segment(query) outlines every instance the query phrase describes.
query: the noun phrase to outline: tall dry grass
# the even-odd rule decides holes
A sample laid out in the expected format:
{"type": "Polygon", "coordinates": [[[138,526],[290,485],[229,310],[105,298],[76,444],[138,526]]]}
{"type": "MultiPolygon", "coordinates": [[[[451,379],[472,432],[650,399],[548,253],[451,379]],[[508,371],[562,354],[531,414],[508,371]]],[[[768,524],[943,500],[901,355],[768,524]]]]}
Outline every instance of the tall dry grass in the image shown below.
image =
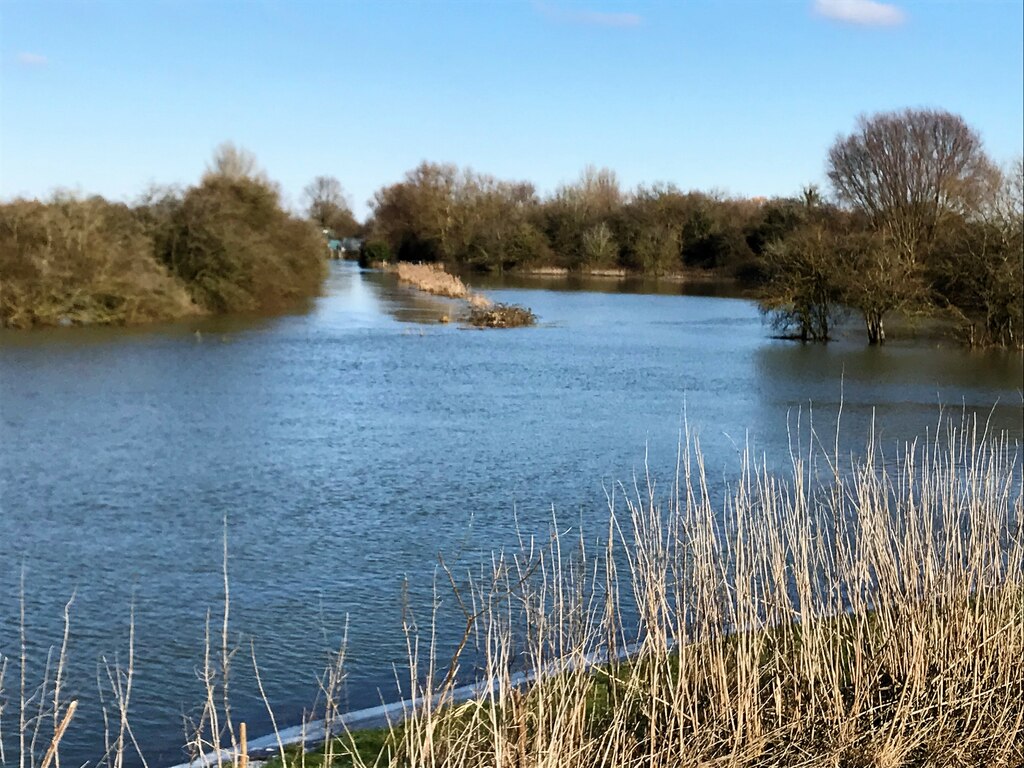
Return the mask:
{"type": "MultiPolygon", "coordinates": [[[[578,768],[597,766],[810,766],[853,768],[912,766],[1018,766],[1024,764],[1024,543],[1020,447],[971,423],[946,423],[941,433],[886,454],[872,441],[863,457],[845,460],[820,446],[793,454],[791,470],[780,477],[747,452],[736,480],[724,491],[710,482],[698,440],[689,438],[681,449],[676,478],[666,494],[648,476],[609,495],[607,528],[594,539],[556,519],[546,539],[522,538],[516,551],[496,553],[487,566],[469,576],[442,569],[437,593],[462,609],[465,633],[453,657],[439,645],[441,615],[407,619],[409,700],[375,740],[347,730],[337,705],[343,672],[343,654],[336,655],[323,685],[327,739],[314,752],[287,749],[282,737],[276,760],[285,765],[578,768]],[[469,678],[483,680],[468,698],[460,685],[469,678]]],[[[229,651],[224,645],[218,674],[208,676],[209,699],[198,756],[207,764],[240,765],[244,760],[225,701],[229,651]]],[[[51,733],[48,719],[47,724],[29,752],[44,748],[51,733]]]]}
{"type": "Polygon", "coordinates": [[[407,262],[398,262],[395,266],[394,270],[400,282],[405,283],[430,294],[459,299],[468,299],[471,295],[469,290],[460,278],[445,271],[443,265],[431,263],[421,264],[415,264],[407,262]]]}
{"type": "MultiPolygon", "coordinates": [[[[715,504],[697,441],[686,444],[673,493],[661,501],[648,482],[610,504],[609,533],[597,552],[556,532],[542,549],[527,541],[519,552],[496,557],[489,581],[472,592],[472,625],[485,658],[484,674],[496,683],[483,699],[440,710],[434,705],[411,711],[403,729],[395,730],[393,765],[468,766],[1016,766],[1024,764],[1024,555],[1020,459],[1005,438],[989,438],[972,425],[948,426],[941,439],[905,446],[888,461],[874,444],[867,455],[847,466],[820,452],[794,457],[791,475],[780,479],[746,455],[741,476],[721,505],[715,504]],[[517,684],[518,670],[536,682],[517,684]]],[[[432,688],[430,674],[419,688],[420,702],[444,701],[450,690],[432,688]]]]}

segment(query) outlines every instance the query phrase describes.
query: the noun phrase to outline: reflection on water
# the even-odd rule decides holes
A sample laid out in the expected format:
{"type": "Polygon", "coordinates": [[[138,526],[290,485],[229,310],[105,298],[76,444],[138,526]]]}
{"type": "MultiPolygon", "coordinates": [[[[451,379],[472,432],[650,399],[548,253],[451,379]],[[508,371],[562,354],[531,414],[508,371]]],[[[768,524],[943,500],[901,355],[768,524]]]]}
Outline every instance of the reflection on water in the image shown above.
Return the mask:
{"type": "Polygon", "coordinates": [[[353,324],[379,328],[387,318],[404,323],[439,323],[443,317],[456,318],[461,304],[452,300],[427,294],[399,284],[396,276],[392,273],[377,271],[356,271],[350,268],[346,270],[339,269],[332,272],[326,291],[327,295],[318,308],[317,316],[327,322],[340,323],[349,328],[353,324]]]}
{"type": "Polygon", "coordinates": [[[735,281],[724,278],[701,278],[691,280],[659,279],[635,275],[605,276],[571,273],[562,275],[466,272],[460,275],[467,284],[479,289],[538,289],[568,291],[584,291],[597,293],[696,296],[735,297],[744,293],[735,281]]]}
{"type": "MultiPolygon", "coordinates": [[[[524,534],[545,534],[553,504],[561,519],[601,529],[605,486],[630,480],[648,452],[654,475],[671,478],[680,428],[685,424],[700,434],[713,482],[730,475],[746,442],[784,467],[796,416],[828,435],[843,401],[842,450],[860,451],[873,416],[885,441],[914,438],[937,422],[939,404],[976,412],[1020,441],[1022,356],[908,345],[869,349],[855,338],[825,347],[770,340],[754,304],[740,299],[527,288],[492,283],[490,297],[531,307],[542,320],[538,328],[471,333],[437,322],[454,304],[398,286],[392,276],[335,263],[324,295],[310,311],[266,317],[214,318],[140,329],[59,329],[0,337],[0,651],[16,647],[17,586],[24,567],[30,632],[36,651],[59,638],[61,609],[75,590],[69,687],[83,698],[65,760],[93,759],[102,751],[94,679],[100,654],[125,653],[129,605],[136,604],[138,672],[133,704],[138,735],[157,765],[176,755],[181,719],[202,697],[196,678],[206,612],[221,600],[221,538],[226,515],[231,549],[233,625],[240,638],[254,638],[269,694],[285,721],[295,722],[315,695],[317,674],[350,615],[348,704],[368,707],[394,691],[393,665],[405,657],[401,620],[403,578],[409,577],[408,600],[421,614],[432,601],[431,580],[439,550],[464,569],[524,534]]],[[[268,727],[255,687],[238,661],[235,710],[256,732],[268,727]]],[[[442,644],[456,642],[455,631],[438,637],[442,644]]]]}
{"type": "Polygon", "coordinates": [[[804,414],[814,414],[816,431],[831,441],[837,427],[837,415],[842,412],[841,429],[848,447],[860,450],[868,434],[874,434],[883,445],[891,448],[897,441],[934,436],[944,419],[974,423],[1018,437],[1024,432],[1021,381],[1021,354],[996,350],[976,351],[925,345],[895,345],[879,348],[847,340],[826,346],[779,342],[765,343],[754,357],[760,374],[758,422],[783,408],[803,407],[804,414]]]}

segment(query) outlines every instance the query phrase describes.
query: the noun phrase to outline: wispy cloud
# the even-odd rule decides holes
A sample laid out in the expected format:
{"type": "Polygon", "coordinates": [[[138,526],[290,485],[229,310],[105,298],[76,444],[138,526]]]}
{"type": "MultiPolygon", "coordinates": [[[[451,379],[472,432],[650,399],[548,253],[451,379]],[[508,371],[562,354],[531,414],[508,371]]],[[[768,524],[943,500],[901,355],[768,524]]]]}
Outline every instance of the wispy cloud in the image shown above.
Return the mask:
{"type": "Polygon", "coordinates": [[[18,63],[24,66],[37,67],[48,65],[48,58],[45,56],[40,54],[29,52],[19,52],[16,57],[18,63]]]}
{"type": "Polygon", "coordinates": [[[874,0],[814,0],[814,10],[817,14],[840,22],[865,26],[896,26],[906,21],[906,13],[896,5],[874,0]]]}
{"type": "Polygon", "coordinates": [[[605,12],[582,9],[573,9],[563,8],[536,1],[533,5],[537,12],[549,19],[560,22],[591,26],[618,28],[636,27],[642,23],[643,19],[641,15],[630,12],[605,12]]]}

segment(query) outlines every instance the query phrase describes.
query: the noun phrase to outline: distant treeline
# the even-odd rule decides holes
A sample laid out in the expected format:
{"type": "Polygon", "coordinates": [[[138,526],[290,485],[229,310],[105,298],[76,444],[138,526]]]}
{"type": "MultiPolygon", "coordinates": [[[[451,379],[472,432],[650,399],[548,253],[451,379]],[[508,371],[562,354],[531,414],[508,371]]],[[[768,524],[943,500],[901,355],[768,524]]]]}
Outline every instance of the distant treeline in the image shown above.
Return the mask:
{"type": "Polygon", "coordinates": [[[43,325],[126,324],[172,319],[198,314],[279,308],[318,292],[326,272],[324,238],[312,222],[294,217],[283,209],[277,187],[258,170],[250,153],[223,144],[199,184],[185,190],[171,189],[153,190],[134,205],[110,202],[98,196],[84,198],[58,193],[48,201],[18,200],[0,205],[0,325],[21,328],[43,325]]]}
{"type": "Polygon", "coordinates": [[[1020,346],[1024,329],[1021,161],[1003,172],[985,155],[978,135],[960,117],[942,111],[906,110],[861,118],[853,134],[838,137],[828,155],[829,197],[810,185],[793,198],[739,199],[662,185],[623,191],[613,171],[589,167],[575,181],[542,198],[530,182],[502,180],[447,164],[424,163],[375,194],[366,228],[368,254],[377,259],[436,262],[489,271],[555,267],[579,271],[618,269],[656,276],[706,269],[759,288],[763,310],[781,334],[805,340],[828,340],[837,317],[848,310],[862,313],[869,342],[884,342],[884,318],[892,312],[940,313],[955,320],[969,343],[1020,346]]]}
{"type": "Polygon", "coordinates": [[[885,342],[885,319],[893,313],[939,315],[953,321],[969,344],[1021,347],[1024,338],[1024,172],[1021,160],[1002,170],[986,156],[978,134],[957,115],[935,110],[905,110],[862,117],[851,134],[837,137],[827,156],[828,194],[810,185],[793,197],[742,199],[660,185],[624,190],[611,170],[588,167],[577,181],[542,197],[529,182],[503,180],[447,164],[424,163],[373,195],[370,218],[363,226],[354,218],[341,185],[334,177],[320,176],[305,188],[306,219],[284,210],[277,187],[258,170],[251,154],[223,144],[198,186],[152,191],[133,206],[59,194],[46,202],[20,200],[0,205],[0,326],[143,322],[207,312],[250,311],[278,307],[318,292],[325,274],[326,237],[364,236],[364,259],[433,262],[490,272],[555,267],[572,271],[622,270],[654,276],[701,271],[735,279],[759,291],[763,312],[781,335],[808,341],[828,341],[841,314],[859,312],[870,343],[885,342]]]}

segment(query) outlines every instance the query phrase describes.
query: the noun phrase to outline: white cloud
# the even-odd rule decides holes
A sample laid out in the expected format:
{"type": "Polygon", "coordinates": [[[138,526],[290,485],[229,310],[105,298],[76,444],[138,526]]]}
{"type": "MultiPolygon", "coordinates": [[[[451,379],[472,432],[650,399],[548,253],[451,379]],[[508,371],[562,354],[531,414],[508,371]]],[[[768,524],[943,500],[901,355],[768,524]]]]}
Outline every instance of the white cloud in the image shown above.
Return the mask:
{"type": "Polygon", "coordinates": [[[44,66],[48,63],[48,59],[46,56],[29,52],[21,52],[17,54],[17,61],[24,66],[32,66],[37,67],[44,66]]]}
{"type": "Polygon", "coordinates": [[[895,5],[874,0],[815,0],[814,9],[817,14],[840,22],[868,26],[896,26],[906,21],[906,13],[900,8],[895,5]]]}
{"type": "Polygon", "coordinates": [[[547,18],[557,21],[583,25],[622,28],[639,26],[643,20],[639,14],[628,12],[601,12],[582,9],[574,10],[560,8],[541,2],[535,2],[534,6],[537,11],[547,18]]]}

